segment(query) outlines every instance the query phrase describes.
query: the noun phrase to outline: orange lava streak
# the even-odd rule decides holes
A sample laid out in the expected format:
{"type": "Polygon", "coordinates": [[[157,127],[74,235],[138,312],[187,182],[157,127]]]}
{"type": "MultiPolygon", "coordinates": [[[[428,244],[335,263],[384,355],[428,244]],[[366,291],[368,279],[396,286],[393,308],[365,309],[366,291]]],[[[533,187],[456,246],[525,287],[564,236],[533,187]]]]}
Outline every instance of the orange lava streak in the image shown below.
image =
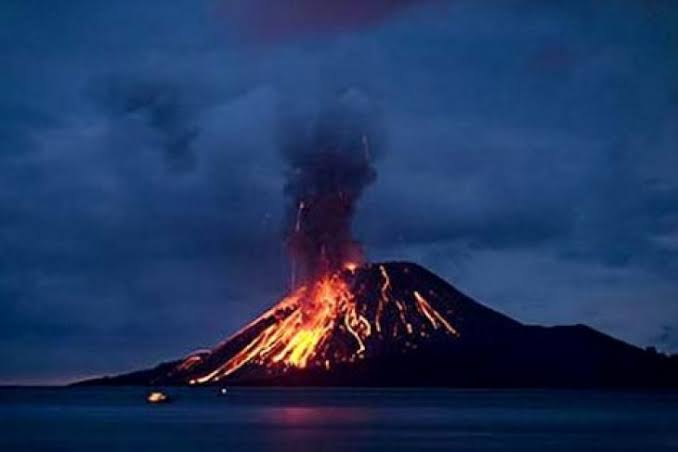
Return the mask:
{"type": "Polygon", "coordinates": [[[356,353],[360,353],[364,352],[365,348],[365,346],[362,340],[358,334],[353,328],[351,325],[351,321],[349,316],[350,314],[351,313],[347,312],[344,318],[344,323],[347,329],[351,335],[355,338],[357,342],[359,347],[356,353]]]}
{"type": "Polygon", "coordinates": [[[405,313],[406,310],[403,304],[399,300],[395,300],[396,305],[398,309],[401,322],[406,328],[409,334],[412,334],[413,330],[411,324],[407,322],[407,321],[405,313]]]}
{"type": "Polygon", "coordinates": [[[362,337],[370,334],[369,322],[357,313],[353,295],[345,282],[337,275],[321,279],[309,290],[303,286],[249,325],[254,325],[259,322],[273,319],[274,323],[267,327],[235,355],[220,367],[206,375],[196,379],[197,384],[223,378],[233,373],[249,362],[255,362],[269,367],[276,364],[285,367],[304,368],[308,366],[332,331],[337,319],[343,315],[346,328],[355,337],[358,348],[356,353],[360,353],[366,349],[362,337]]]}
{"type": "Polygon", "coordinates": [[[384,280],[384,282],[381,288],[381,297],[378,302],[377,311],[375,317],[375,325],[377,332],[381,333],[381,326],[380,321],[383,310],[383,305],[388,301],[387,292],[390,288],[390,279],[388,274],[383,266],[379,266],[380,272],[384,280]]]}
{"type": "MultiPolygon", "coordinates": [[[[383,280],[378,292],[376,309],[372,310],[363,297],[364,285],[355,294],[349,283],[353,277],[346,278],[347,274],[356,275],[351,270],[325,276],[296,290],[231,337],[227,341],[243,341],[236,352],[215,368],[203,369],[201,374],[193,375],[189,383],[200,384],[218,381],[249,365],[260,366],[272,372],[285,372],[292,369],[319,368],[328,370],[338,363],[351,363],[369,356],[385,339],[381,334],[383,326],[395,338],[408,336],[410,341],[415,332],[423,338],[428,336],[427,331],[430,327],[458,336],[457,330],[417,291],[409,292],[411,296],[395,291],[391,285],[391,280],[384,266],[378,266],[383,280]],[[375,330],[379,333],[376,337],[371,335],[375,330]]],[[[212,356],[210,352],[200,351],[189,356],[177,367],[178,371],[192,371],[208,365],[212,356]]]]}
{"type": "Polygon", "coordinates": [[[196,365],[201,362],[202,362],[202,357],[197,355],[192,355],[194,356],[190,356],[183,361],[178,367],[179,370],[188,370],[196,365]]]}
{"type": "Polygon", "coordinates": [[[455,335],[460,334],[428,303],[424,297],[420,295],[416,290],[413,293],[417,302],[421,312],[429,319],[434,328],[438,328],[437,320],[451,333],[455,335]]]}

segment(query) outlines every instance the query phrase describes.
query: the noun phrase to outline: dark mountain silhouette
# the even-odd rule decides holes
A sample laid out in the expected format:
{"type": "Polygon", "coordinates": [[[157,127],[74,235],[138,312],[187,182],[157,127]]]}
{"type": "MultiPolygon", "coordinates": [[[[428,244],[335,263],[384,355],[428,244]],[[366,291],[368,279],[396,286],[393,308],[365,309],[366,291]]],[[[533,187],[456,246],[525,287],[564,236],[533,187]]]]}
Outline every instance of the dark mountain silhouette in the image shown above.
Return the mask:
{"type": "MultiPolygon", "coordinates": [[[[562,388],[651,388],[678,387],[678,358],[639,348],[582,325],[546,327],[522,324],[471,299],[434,274],[415,264],[397,262],[369,265],[341,275],[350,286],[356,301],[351,309],[339,309],[326,319],[331,327],[304,366],[287,366],[277,363],[285,353],[284,344],[266,343],[261,339],[277,332],[286,320],[289,324],[298,311],[282,302],[212,350],[160,365],[152,369],[77,383],[85,385],[180,385],[194,383],[240,385],[366,386],[406,386],[562,388]],[[357,313],[358,318],[348,322],[348,314],[357,313]]],[[[300,360],[295,354],[288,354],[286,360],[300,360]]]]}

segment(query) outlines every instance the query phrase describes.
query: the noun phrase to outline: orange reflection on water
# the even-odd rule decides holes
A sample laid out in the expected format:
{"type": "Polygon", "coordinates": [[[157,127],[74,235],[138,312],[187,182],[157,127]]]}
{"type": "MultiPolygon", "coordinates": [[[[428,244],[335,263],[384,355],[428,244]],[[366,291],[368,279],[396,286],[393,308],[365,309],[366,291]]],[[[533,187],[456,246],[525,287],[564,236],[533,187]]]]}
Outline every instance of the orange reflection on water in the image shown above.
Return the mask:
{"type": "Polygon", "coordinates": [[[271,408],[267,410],[264,416],[266,420],[278,424],[288,426],[314,426],[328,424],[335,425],[361,423],[368,421],[372,417],[368,408],[344,407],[320,406],[297,406],[295,407],[289,407],[271,408]]]}

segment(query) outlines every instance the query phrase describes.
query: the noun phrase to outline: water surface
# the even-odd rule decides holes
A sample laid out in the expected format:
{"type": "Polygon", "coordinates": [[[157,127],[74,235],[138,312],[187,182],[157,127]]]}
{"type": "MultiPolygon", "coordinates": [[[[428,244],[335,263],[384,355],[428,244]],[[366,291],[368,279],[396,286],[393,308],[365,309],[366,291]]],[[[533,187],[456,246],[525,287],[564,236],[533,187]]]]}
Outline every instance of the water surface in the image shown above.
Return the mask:
{"type": "Polygon", "coordinates": [[[161,406],[148,405],[145,401],[146,390],[142,388],[2,388],[0,392],[0,451],[259,451],[343,451],[436,450],[469,451],[511,450],[520,451],[678,451],[678,393],[550,391],[443,390],[383,389],[250,389],[230,388],[225,396],[210,388],[168,389],[174,403],[161,406]]]}

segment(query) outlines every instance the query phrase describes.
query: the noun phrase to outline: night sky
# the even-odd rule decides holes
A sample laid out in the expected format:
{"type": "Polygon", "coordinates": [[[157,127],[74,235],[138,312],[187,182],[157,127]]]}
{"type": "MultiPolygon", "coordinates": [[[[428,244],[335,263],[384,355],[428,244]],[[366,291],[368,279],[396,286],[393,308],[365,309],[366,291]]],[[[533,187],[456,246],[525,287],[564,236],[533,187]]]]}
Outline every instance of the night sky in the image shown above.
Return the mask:
{"type": "Polygon", "coordinates": [[[289,268],[283,243],[285,163],[280,153],[280,130],[290,116],[310,118],[340,94],[354,96],[372,107],[384,139],[375,163],[378,176],[359,201],[354,230],[371,260],[411,260],[426,266],[479,301],[525,322],[545,324],[585,323],[633,343],[678,353],[678,4],[669,0],[612,2],[311,0],[51,2],[11,0],[0,3],[0,383],[58,383],[84,377],[145,367],[218,342],[275,301],[287,289],[289,268]]]}

